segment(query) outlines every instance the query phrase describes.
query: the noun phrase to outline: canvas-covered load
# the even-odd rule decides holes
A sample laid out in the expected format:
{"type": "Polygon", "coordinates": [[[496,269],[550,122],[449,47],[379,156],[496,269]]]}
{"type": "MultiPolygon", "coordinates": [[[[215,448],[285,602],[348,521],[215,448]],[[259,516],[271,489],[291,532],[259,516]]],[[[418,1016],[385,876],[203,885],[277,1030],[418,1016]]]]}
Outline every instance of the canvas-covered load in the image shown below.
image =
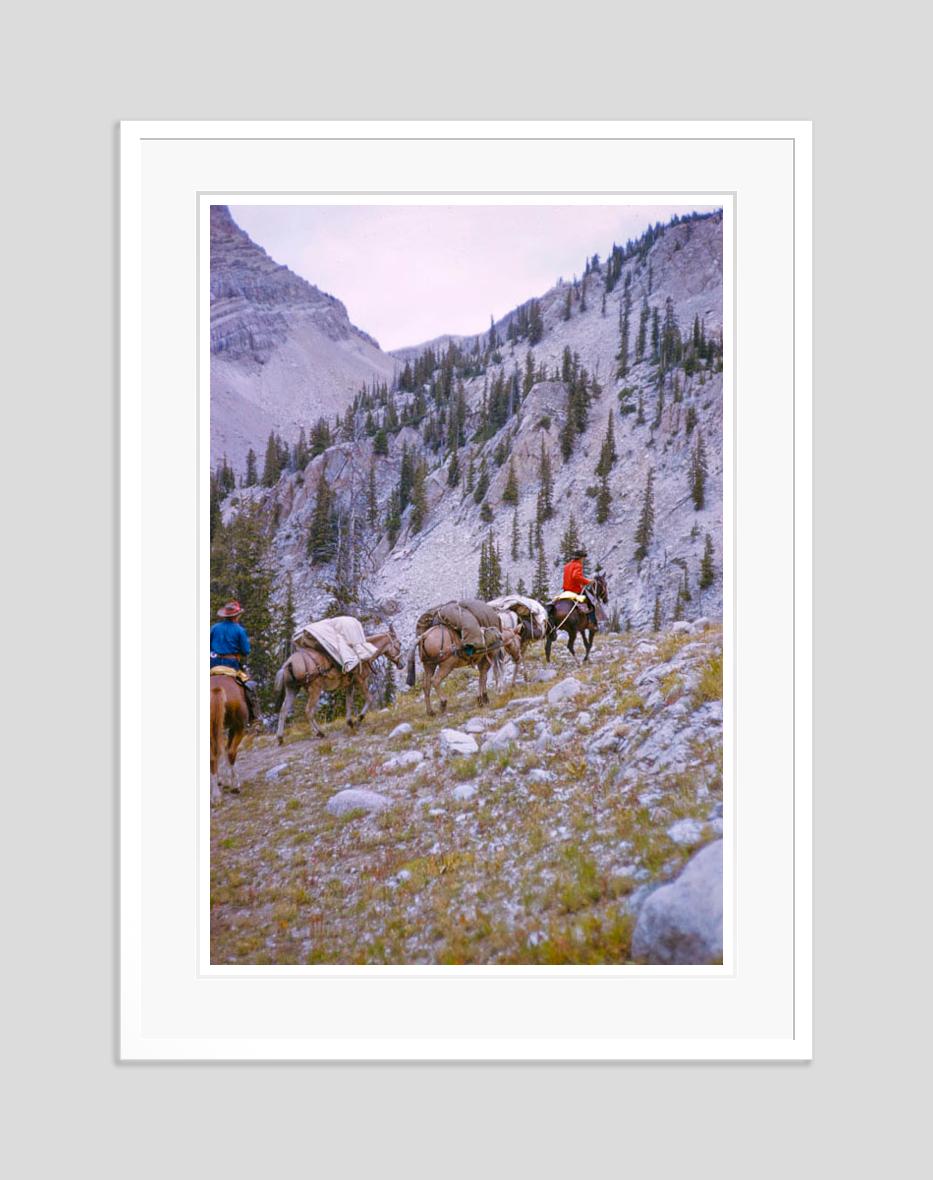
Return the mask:
{"type": "MultiPolygon", "coordinates": [[[[546,608],[536,600],[519,594],[508,594],[489,601],[488,605],[506,617],[510,615],[515,615],[520,622],[526,620],[533,620],[535,625],[532,631],[532,637],[539,638],[545,634],[547,627],[548,620],[546,608]]],[[[516,625],[512,623],[507,625],[516,625]]]]}
{"type": "Polygon", "coordinates": [[[348,616],[339,616],[305,624],[292,635],[295,646],[321,650],[337,663],[343,672],[350,672],[361,663],[372,659],[377,653],[377,649],[366,641],[362,624],[355,618],[348,616]]]}
{"type": "Polygon", "coordinates": [[[501,644],[501,624],[497,612],[487,604],[477,600],[450,601],[432,608],[421,615],[416,623],[416,635],[420,636],[431,627],[440,623],[448,627],[459,635],[464,648],[473,651],[498,648],[501,644]]]}

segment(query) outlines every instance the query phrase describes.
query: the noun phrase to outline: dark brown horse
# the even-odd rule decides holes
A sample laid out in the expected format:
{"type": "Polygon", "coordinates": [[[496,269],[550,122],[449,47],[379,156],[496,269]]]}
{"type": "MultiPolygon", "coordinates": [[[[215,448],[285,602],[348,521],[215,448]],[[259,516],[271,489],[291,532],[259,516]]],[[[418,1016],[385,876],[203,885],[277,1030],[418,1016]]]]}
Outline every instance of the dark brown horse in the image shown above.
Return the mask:
{"type": "MultiPolygon", "coordinates": [[[[314,715],[322,691],[334,692],[344,690],[346,698],[346,724],[351,728],[362,721],[371,704],[370,681],[372,660],[362,661],[350,672],[344,672],[322,651],[302,648],[293,652],[276,675],[275,686],[278,693],[285,694],[278,718],[277,739],[279,746],[283,743],[286,718],[291,714],[297,692],[304,687],[308,694],[306,711],[311,726],[318,737],[324,737],[324,732],[318,725],[314,715]],[[365,695],[363,707],[357,718],[352,717],[352,702],[356,687],[365,695]]],[[[384,655],[401,670],[401,644],[391,623],[387,632],[365,637],[366,641],[377,649],[374,659],[384,655]]]]}
{"type": "Polygon", "coordinates": [[[582,633],[585,650],[584,662],[588,661],[594,635],[598,628],[597,614],[598,608],[597,603],[608,603],[608,593],[606,577],[603,573],[597,572],[591,584],[584,588],[584,596],[587,600],[586,604],[579,604],[569,599],[558,599],[547,606],[549,626],[545,641],[545,656],[549,663],[552,645],[562,631],[568,635],[567,649],[575,660],[579,661],[574,650],[574,645],[577,635],[582,633]]]}
{"type": "Polygon", "coordinates": [[[432,687],[438,690],[441,712],[446,711],[448,700],[439,694],[442,683],[454,668],[468,666],[477,668],[479,675],[478,703],[482,705],[490,703],[486,687],[488,674],[491,668],[495,670],[498,682],[499,659],[503,650],[515,661],[514,683],[521,657],[521,648],[518,634],[510,630],[502,630],[503,646],[493,654],[480,650],[469,655],[464,652],[459,635],[446,625],[436,624],[424,631],[412,647],[408,660],[407,684],[414,687],[416,676],[415,665],[416,655],[420,655],[423,668],[423,689],[428,716],[436,715],[430,700],[432,687]]]}
{"type": "Polygon", "coordinates": [[[243,687],[235,677],[223,674],[215,674],[210,677],[210,750],[211,804],[219,802],[222,794],[222,786],[226,786],[232,793],[239,793],[240,787],[235,765],[238,749],[248,726],[249,712],[243,687]],[[221,784],[221,765],[225,753],[229,770],[229,782],[221,784]]]}

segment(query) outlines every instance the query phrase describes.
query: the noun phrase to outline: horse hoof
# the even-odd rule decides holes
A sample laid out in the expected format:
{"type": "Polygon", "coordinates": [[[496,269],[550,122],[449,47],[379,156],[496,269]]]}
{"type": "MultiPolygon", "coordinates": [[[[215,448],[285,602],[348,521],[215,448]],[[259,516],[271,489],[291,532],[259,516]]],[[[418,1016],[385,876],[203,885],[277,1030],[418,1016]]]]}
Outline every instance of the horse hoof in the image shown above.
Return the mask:
{"type": "Polygon", "coordinates": [[[277,739],[277,745],[281,747],[284,743],[284,737],[282,736],[278,736],[277,739]]]}
{"type": "Polygon", "coordinates": [[[440,712],[444,714],[447,710],[448,702],[445,700],[440,702],[440,712]]]}
{"type": "Polygon", "coordinates": [[[241,789],[238,785],[234,785],[229,787],[229,792],[234,795],[238,795],[241,793],[241,789]]]}

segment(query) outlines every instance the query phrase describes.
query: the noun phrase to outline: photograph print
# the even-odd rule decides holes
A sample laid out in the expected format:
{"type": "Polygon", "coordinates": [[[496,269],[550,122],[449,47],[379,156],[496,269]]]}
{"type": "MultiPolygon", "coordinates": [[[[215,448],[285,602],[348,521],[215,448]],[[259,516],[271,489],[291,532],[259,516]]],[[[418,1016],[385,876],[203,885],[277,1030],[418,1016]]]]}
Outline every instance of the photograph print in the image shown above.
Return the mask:
{"type": "Polygon", "coordinates": [[[210,964],[220,965],[710,966],[723,962],[723,264],[723,210],[717,205],[646,204],[622,197],[617,204],[217,204],[210,207],[210,964]]]}

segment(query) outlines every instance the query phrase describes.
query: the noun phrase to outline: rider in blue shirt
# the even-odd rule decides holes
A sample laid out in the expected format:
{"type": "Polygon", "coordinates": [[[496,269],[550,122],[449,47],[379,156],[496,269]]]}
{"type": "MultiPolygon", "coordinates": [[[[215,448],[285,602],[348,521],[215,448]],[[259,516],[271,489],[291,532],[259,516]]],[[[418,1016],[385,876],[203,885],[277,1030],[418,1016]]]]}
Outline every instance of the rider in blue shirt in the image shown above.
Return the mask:
{"type": "MultiPolygon", "coordinates": [[[[242,613],[242,609],[238,601],[232,600],[218,611],[219,621],[210,628],[210,667],[225,666],[240,670],[250,652],[250,642],[245,628],[238,621],[242,613]]],[[[250,722],[261,715],[255,683],[251,681],[243,683],[250,712],[250,722]]]]}

